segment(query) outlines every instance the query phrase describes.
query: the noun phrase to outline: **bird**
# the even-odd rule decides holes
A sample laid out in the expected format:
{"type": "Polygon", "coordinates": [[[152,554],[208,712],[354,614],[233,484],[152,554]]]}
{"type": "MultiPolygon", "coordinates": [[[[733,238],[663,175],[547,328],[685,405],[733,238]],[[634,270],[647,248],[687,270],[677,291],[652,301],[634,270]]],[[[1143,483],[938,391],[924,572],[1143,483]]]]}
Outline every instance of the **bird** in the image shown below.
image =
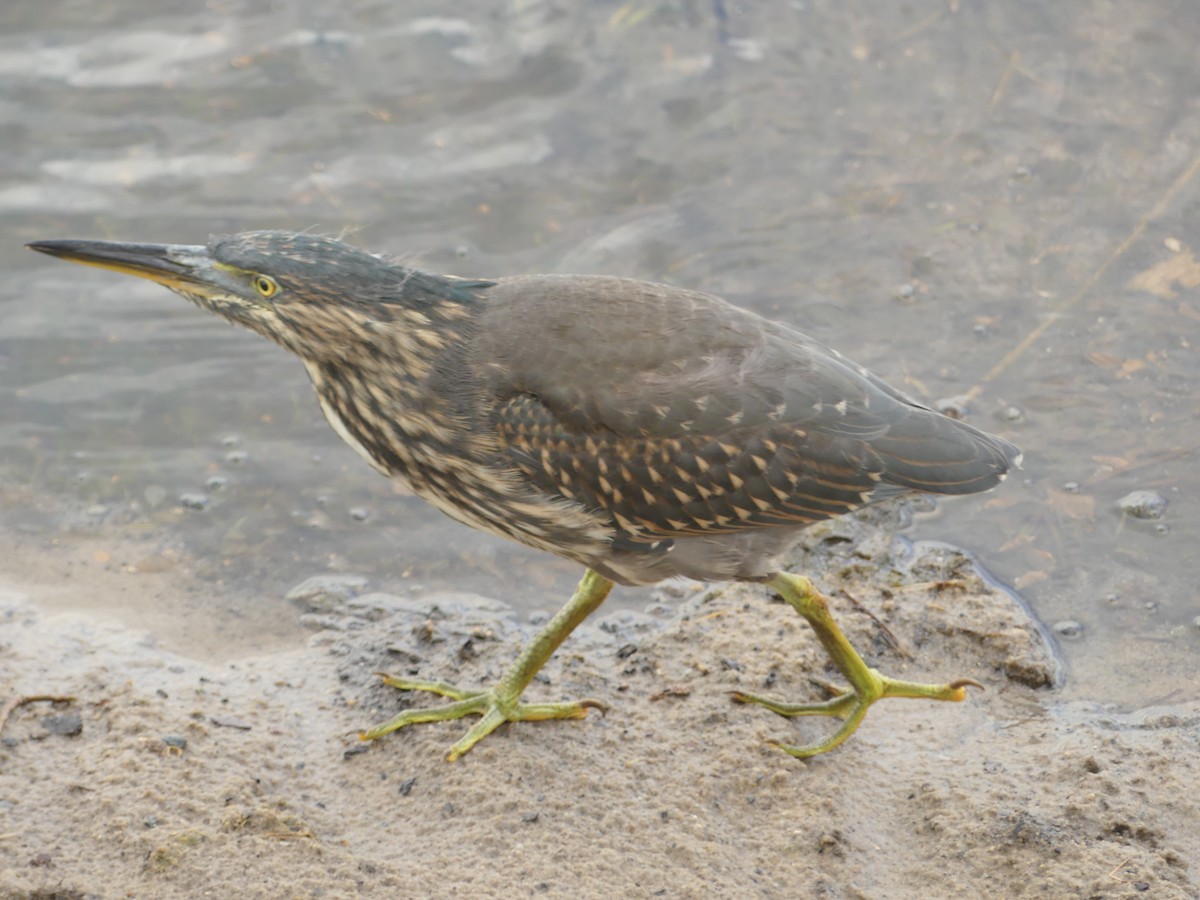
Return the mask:
{"type": "Polygon", "coordinates": [[[856,731],[873,702],[890,696],[960,702],[978,682],[967,677],[941,684],[895,680],[867,664],[842,633],[823,594],[809,577],[784,570],[778,559],[806,526],[887,498],[912,493],[963,495],[992,489],[1021,458],[1014,444],[933,410],[802,332],[709,294],[658,283],[600,275],[530,274],[478,279],[433,274],[330,237],[274,230],[213,236],[203,245],[41,239],[26,246],[41,253],[156,281],[207,311],[264,336],[301,359],[329,425],[367,462],[458,522],[573,561],[585,569],[576,591],[489,688],[464,688],[437,681],[383,675],[390,687],[442,696],[441,705],[410,708],[359,735],[368,741],[416,724],[479,716],[445,756],[455,761],[505,722],[576,718],[607,707],[595,698],[545,703],[522,699],[531,680],[574,629],[603,603],[614,585],[650,585],[678,575],[704,582],[738,581],[764,584],[805,619],[847,684],[818,702],[792,703],[737,691],[732,698],[786,716],[829,716],[841,721],[832,734],[809,744],[771,742],[796,759],[832,751],[856,731]]]}

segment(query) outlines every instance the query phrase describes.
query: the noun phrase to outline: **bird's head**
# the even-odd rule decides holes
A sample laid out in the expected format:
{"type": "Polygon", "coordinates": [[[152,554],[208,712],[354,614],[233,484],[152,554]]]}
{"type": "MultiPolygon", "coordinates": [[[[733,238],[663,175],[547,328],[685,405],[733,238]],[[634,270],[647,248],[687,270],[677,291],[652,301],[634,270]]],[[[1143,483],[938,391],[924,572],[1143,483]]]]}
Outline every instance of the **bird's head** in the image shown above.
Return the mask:
{"type": "Polygon", "coordinates": [[[206,309],[275,341],[307,360],[344,359],[365,345],[414,337],[413,329],[430,329],[443,319],[462,320],[485,282],[466,282],[427,275],[332,239],[283,231],[262,231],[212,237],[206,245],[174,245],[82,240],[52,240],[31,242],[29,248],[57,257],[154,280],[206,309]]]}

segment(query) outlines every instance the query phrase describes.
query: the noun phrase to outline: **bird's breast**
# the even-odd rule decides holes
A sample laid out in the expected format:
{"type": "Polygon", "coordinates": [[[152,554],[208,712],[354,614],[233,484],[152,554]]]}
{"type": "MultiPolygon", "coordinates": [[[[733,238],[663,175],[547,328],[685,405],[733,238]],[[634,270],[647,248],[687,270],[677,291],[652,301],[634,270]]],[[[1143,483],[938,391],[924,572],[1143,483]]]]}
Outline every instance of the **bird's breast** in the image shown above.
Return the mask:
{"type": "Polygon", "coordinates": [[[400,390],[385,392],[350,373],[306,363],[324,415],[336,433],[375,469],[409,488],[412,492],[457,521],[480,530],[519,541],[533,547],[585,562],[605,552],[612,537],[612,527],[606,520],[561,497],[549,496],[531,487],[519,470],[493,456],[483,458],[478,449],[486,444],[452,416],[441,417],[416,407],[416,401],[400,390]]]}

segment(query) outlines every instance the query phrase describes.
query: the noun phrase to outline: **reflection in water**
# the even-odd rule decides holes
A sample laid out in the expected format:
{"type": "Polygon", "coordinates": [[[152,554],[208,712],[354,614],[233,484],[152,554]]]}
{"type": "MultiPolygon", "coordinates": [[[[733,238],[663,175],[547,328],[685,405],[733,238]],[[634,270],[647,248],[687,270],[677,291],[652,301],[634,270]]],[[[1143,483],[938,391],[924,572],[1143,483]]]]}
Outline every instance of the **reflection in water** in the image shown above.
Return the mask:
{"type": "MultiPolygon", "coordinates": [[[[1197,541],[1194,392],[1200,280],[1186,225],[1199,190],[1200,115],[1184,102],[1200,25],[1165,2],[1145,4],[1141,29],[1130,29],[1121,11],[1079,2],[977,6],[925,3],[860,13],[812,4],[488,4],[373,4],[358,0],[282,14],[224,7],[154,14],[128,0],[69,19],[32,5],[11,12],[0,46],[7,170],[0,187],[0,257],[9,276],[0,288],[0,480],[77,504],[90,531],[134,529],[210,562],[226,592],[273,599],[306,576],[329,568],[367,573],[379,587],[459,585],[537,608],[552,605],[575,580],[569,565],[465,530],[377,478],[327,431],[299,367],[282,353],[200,315],[155,287],[45,264],[18,247],[26,239],[77,236],[200,242],[211,232],[280,227],[344,234],[362,246],[387,247],[429,269],[466,275],[585,270],[654,279],[714,292],[814,334],[930,402],[967,395],[970,420],[1025,447],[1025,468],[1002,493],[949,503],[919,518],[914,535],[957,541],[1024,593],[1048,624],[1078,623],[1060,633],[1072,692],[1136,705],[1194,690],[1199,633],[1191,549],[1197,541]],[[1153,489],[1171,502],[1161,522],[1123,517],[1116,502],[1134,489],[1153,489]],[[181,510],[182,494],[205,494],[204,509],[181,510]]],[[[58,528],[28,499],[7,504],[2,527],[58,528]]],[[[631,590],[612,600],[641,606],[649,597],[631,590]]]]}

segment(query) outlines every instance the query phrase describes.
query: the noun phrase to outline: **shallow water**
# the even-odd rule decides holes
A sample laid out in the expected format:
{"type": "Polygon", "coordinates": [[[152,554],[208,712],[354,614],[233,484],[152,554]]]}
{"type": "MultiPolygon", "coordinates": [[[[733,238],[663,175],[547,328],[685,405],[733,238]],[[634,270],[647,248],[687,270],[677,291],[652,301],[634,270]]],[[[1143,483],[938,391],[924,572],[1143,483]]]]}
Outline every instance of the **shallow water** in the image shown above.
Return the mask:
{"type": "MultiPolygon", "coordinates": [[[[919,518],[911,534],[966,546],[1000,579],[1017,587],[1047,624],[1077,623],[1061,641],[1072,695],[1134,706],[1196,697],[1200,602],[1193,554],[1199,538],[1196,391],[1200,269],[1192,256],[1200,178],[1200,114],[1192,91],[1200,21],[1186,0],[1129,4],[916,2],[883,10],[858,4],[689,2],[456,4],[347,2],[267,15],[250,3],[147,5],[126,0],[64,10],[33,3],[8,3],[0,36],[0,129],[6,149],[0,196],[0,486],[6,487],[2,528],[37,537],[87,534],[89,541],[149,539],[165,563],[184,559],[212,574],[210,644],[234,626],[228,597],[290,617],[281,595],[306,576],[328,570],[366,573],[375,585],[398,592],[456,586],[507,599],[530,611],[554,608],[579,575],[574,566],[465,529],[379,479],[325,426],[298,362],[254,336],[203,315],[155,285],[36,257],[19,246],[29,239],[70,236],[201,242],[209,233],[265,227],[318,229],[461,276],[550,271],[624,274],[706,290],[797,326],[930,402],[969,394],[969,420],[1023,446],[1025,469],[994,494],[948,502],[919,518]],[[1134,489],[1157,490],[1170,504],[1160,523],[1123,518],[1116,501],[1134,489]],[[204,509],[181,508],[186,494],[204,495],[204,509]]],[[[649,594],[625,590],[612,601],[641,607],[649,594]]]]}

